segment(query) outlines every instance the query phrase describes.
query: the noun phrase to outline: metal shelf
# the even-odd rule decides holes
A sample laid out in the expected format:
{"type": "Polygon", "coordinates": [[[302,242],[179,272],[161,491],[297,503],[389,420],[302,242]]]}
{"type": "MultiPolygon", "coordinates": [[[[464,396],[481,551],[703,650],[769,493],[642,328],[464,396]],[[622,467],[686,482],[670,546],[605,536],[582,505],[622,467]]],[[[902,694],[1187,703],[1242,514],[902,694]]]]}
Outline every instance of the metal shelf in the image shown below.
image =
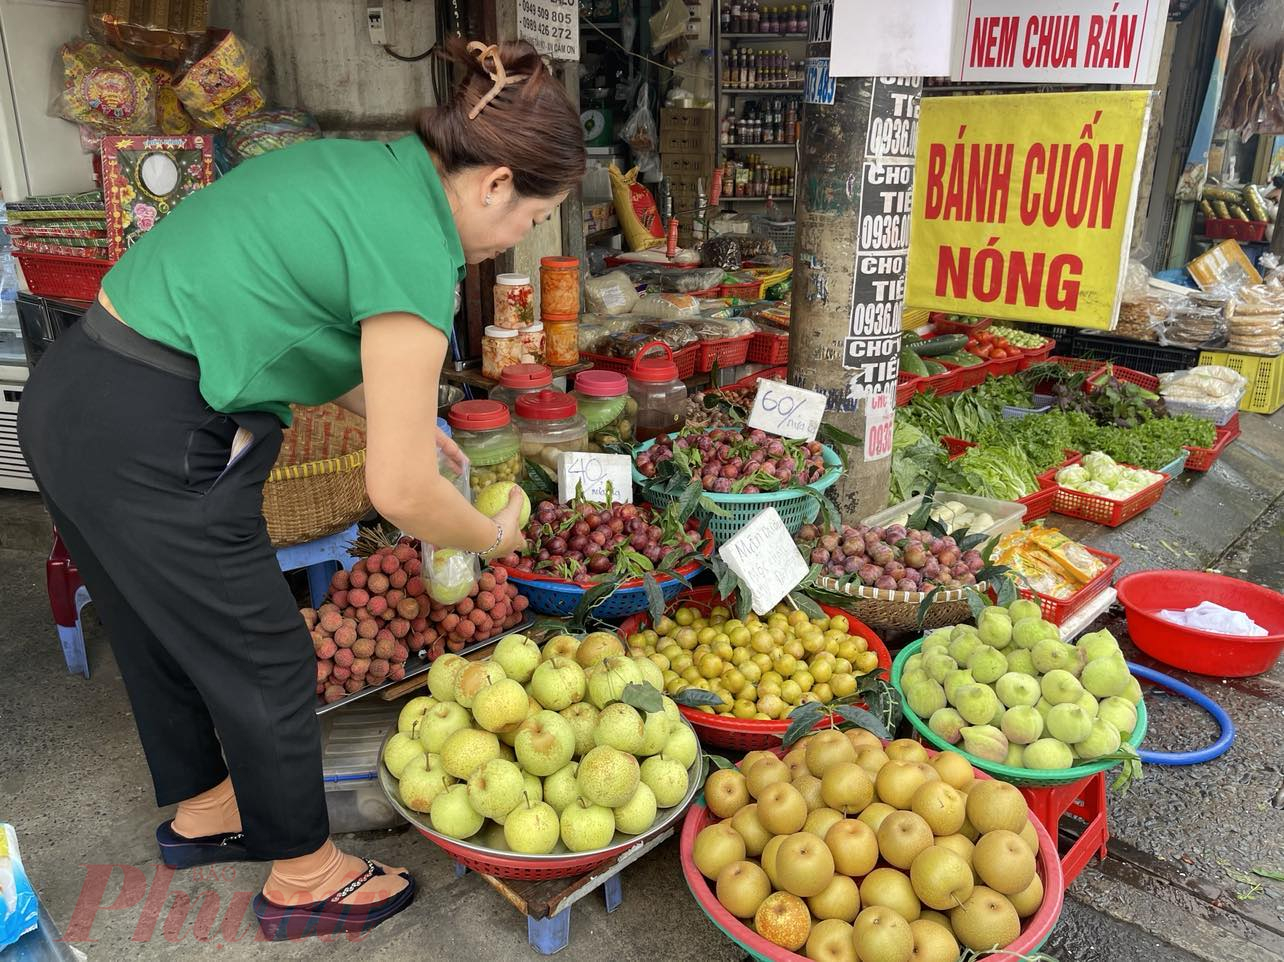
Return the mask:
{"type": "Polygon", "coordinates": [[[719,39],[750,39],[800,41],[805,41],[809,35],[805,33],[747,33],[722,33],[719,39]]]}
{"type": "Polygon", "coordinates": [[[795,195],[757,196],[742,197],[736,196],[727,196],[725,195],[719,198],[719,203],[726,202],[732,203],[741,202],[753,202],[764,203],[768,201],[772,201],[779,202],[783,201],[792,202],[795,195]]]}
{"type": "Polygon", "coordinates": [[[766,95],[801,96],[805,93],[802,88],[739,88],[723,87],[720,93],[730,96],[762,96],[766,95]]]}
{"type": "Polygon", "coordinates": [[[721,143],[721,147],[725,149],[757,149],[761,148],[774,149],[782,149],[784,148],[793,149],[798,146],[797,142],[791,143],[762,143],[758,144],[742,143],[728,143],[721,143]]]}

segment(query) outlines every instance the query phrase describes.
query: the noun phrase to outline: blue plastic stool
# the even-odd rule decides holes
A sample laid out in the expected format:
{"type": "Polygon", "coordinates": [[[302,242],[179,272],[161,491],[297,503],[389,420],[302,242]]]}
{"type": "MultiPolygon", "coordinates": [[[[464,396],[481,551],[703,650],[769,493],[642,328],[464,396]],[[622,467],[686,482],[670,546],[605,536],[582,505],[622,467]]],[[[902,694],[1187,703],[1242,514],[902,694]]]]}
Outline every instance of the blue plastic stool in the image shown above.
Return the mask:
{"type": "Polygon", "coordinates": [[[277,558],[282,573],[306,568],[312,605],[316,608],[322,603],[328,591],[332,575],[350,559],[348,547],[358,536],[358,526],[354,524],[346,530],[309,542],[277,549],[277,558]]]}

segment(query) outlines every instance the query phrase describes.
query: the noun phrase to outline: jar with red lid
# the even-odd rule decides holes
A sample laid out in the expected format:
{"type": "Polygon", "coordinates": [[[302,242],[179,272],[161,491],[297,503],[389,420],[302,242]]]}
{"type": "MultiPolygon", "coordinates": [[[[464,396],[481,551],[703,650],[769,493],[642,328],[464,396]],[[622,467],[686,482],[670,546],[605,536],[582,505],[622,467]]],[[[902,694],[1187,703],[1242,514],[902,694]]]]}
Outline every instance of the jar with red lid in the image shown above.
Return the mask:
{"type": "Polygon", "coordinates": [[[542,320],[577,320],[580,313],[580,262],[576,257],[548,256],[540,260],[540,311],[542,320]]]}
{"type": "Polygon", "coordinates": [[[546,389],[517,398],[515,424],[520,435],[520,452],[525,462],[537,464],[556,478],[558,469],[558,458],[562,452],[587,450],[588,434],[586,419],[579,413],[576,398],[561,391],[546,389]]]}
{"type": "Polygon", "coordinates": [[[494,306],[494,324],[499,327],[514,330],[529,326],[535,321],[534,288],[528,275],[506,273],[497,275],[493,286],[494,306]]]}
{"type": "Polygon", "coordinates": [[[636,401],[630,396],[627,378],[621,373],[592,369],[576,375],[573,392],[579,407],[587,422],[589,451],[604,451],[610,446],[620,444],[632,445],[634,441],[634,428],[638,407],[636,401]]]}
{"type": "Polygon", "coordinates": [[[503,403],[511,412],[515,411],[515,402],[519,396],[536,392],[552,386],[552,372],[547,366],[540,364],[517,364],[504,369],[500,376],[498,385],[489,391],[489,399],[503,403]]]}
{"type": "Polygon", "coordinates": [[[499,401],[488,399],[460,401],[449,409],[447,421],[452,431],[452,437],[470,461],[470,487],[474,498],[487,486],[498,481],[519,481],[524,473],[520,436],[507,407],[499,401]]]}
{"type": "Polygon", "coordinates": [[[681,430],[685,423],[686,386],[681,379],[670,347],[660,341],[652,341],[639,350],[629,370],[629,393],[637,404],[635,431],[637,441],[641,442],[681,430]],[[662,350],[662,356],[646,356],[656,348],[662,350]]]}

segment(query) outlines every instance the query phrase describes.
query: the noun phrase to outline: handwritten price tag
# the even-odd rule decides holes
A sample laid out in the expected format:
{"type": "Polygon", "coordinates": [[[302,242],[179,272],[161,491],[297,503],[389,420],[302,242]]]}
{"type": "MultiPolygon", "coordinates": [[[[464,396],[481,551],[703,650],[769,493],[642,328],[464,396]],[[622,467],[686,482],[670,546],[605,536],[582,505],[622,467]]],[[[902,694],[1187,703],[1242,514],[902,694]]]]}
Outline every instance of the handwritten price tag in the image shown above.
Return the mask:
{"type": "Polygon", "coordinates": [[[826,408],[826,401],[823,395],[778,381],[761,380],[748,421],[748,425],[778,436],[802,440],[814,440],[826,408]]]}
{"type": "Polygon", "coordinates": [[[808,574],[809,567],[775,509],[769,506],[719,548],[720,557],[750,588],[753,611],[763,616],[790,593],[808,574]]]}
{"type": "Polygon", "coordinates": [[[627,455],[579,452],[564,452],[558,457],[559,497],[564,504],[575,497],[578,489],[582,489],[583,497],[591,501],[603,502],[607,500],[609,484],[611,501],[615,503],[631,503],[633,499],[631,460],[627,455]]]}
{"type": "Polygon", "coordinates": [[[866,401],[864,452],[864,460],[868,462],[883,459],[891,454],[892,449],[895,409],[895,387],[870,395],[866,401]]]}

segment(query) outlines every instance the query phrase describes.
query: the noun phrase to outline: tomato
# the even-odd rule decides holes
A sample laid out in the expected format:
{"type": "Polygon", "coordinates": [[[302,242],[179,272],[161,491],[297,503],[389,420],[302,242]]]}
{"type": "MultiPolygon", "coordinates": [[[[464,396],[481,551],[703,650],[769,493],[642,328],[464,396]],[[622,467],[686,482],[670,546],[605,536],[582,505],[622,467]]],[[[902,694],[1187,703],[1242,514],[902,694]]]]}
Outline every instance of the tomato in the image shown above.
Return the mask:
{"type": "Polygon", "coordinates": [[[990,354],[990,358],[995,360],[1008,358],[1009,354],[1005,350],[996,347],[990,354]]]}
{"type": "Polygon", "coordinates": [[[994,336],[989,330],[983,330],[976,335],[977,339],[982,343],[989,343],[993,341],[994,336]]]}

